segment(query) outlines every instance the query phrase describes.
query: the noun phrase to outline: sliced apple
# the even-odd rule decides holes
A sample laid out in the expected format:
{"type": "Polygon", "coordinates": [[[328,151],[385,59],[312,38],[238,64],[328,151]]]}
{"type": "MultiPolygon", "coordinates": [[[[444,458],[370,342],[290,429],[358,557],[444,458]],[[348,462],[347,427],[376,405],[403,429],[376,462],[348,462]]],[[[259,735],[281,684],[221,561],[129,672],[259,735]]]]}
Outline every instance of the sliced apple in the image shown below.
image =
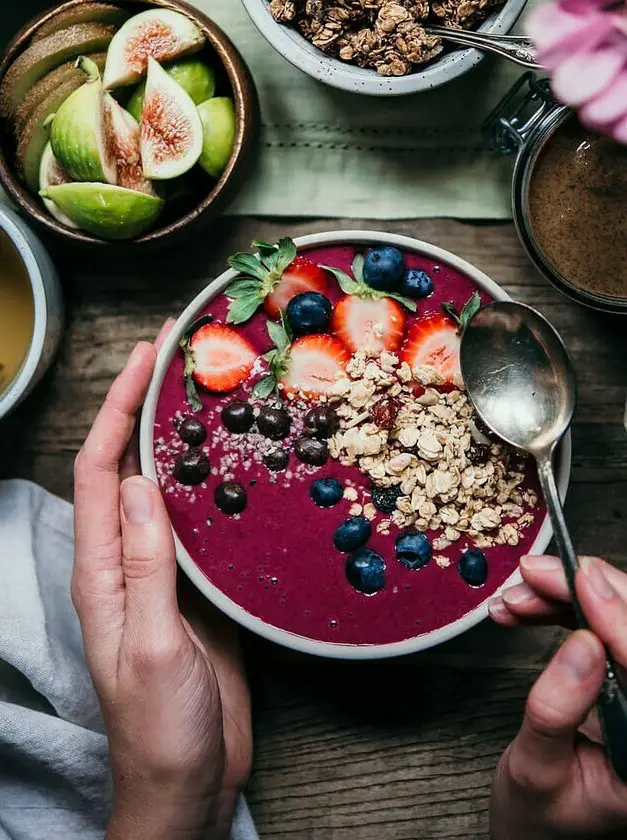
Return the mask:
{"type": "Polygon", "coordinates": [[[121,27],[113,39],[110,46],[104,76],[105,88],[110,89],[136,82],[146,74],[149,56],[160,62],[168,61],[197,51],[203,47],[207,39],[193,21],[184,15],[168,9],[152,9],[134,16],[121,27]]]}
{"type": "Polygon", "coordinates": [[[144,176],[150,179],[163,180],[175,178],[190,170],[199,159],[203,148],[203,126],[194,102],[178,83],[171,78],[155,59],[149,56],[147,82],[140,128],[140,145],[144,176]]]}

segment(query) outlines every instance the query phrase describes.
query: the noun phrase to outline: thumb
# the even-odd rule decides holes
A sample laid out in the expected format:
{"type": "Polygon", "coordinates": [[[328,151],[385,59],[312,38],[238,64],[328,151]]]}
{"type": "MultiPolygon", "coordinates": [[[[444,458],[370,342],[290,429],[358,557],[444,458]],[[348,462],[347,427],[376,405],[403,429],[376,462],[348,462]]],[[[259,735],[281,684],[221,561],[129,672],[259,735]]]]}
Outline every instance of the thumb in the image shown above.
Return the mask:
{"type": "Polygon", "coordinates": [[[123,481],[120,489],[124,580],[126,593],[125,606],[125,619],[130,632],[136,643],[145,648],[157,647],[166,639],[174,640],[183,628],[176,595],[176,565],[174,545],[169,519],[160,493],[155,484],[145,477],[133,476],[123,481]]]}
{"type": "Polygon", "coordinates": [[[521,729],[508,754],[508,769],[513,782],[525,788],[539,792],[553,792],[568,780],[575,754],[575,744],[578,728],[584,721],[597,700],[605,675],[605,656],[603,646],[596,636],[588,631],[580,630],[571,635],[553,658],[534,686],[529,696],[521,729]]]}

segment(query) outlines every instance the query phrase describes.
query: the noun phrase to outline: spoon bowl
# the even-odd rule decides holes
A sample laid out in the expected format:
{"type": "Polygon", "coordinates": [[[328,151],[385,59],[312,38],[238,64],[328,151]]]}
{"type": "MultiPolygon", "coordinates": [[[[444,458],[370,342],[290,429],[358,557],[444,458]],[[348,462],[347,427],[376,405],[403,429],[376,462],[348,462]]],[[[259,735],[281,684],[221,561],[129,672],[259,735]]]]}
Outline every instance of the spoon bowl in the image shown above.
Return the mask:
{"type": "Polygon", "coordinates": [[[576,383],[573,368],[560,336],[546,319],[530,307],[510,301],[498,301],[483,307],[469,325],[462,340],[461,363],[463,378],[475,407],[482,420],[500,437],[512,446],[537,456],[552,450],[568,429],[574,412],[576,397],[576,383]]]}

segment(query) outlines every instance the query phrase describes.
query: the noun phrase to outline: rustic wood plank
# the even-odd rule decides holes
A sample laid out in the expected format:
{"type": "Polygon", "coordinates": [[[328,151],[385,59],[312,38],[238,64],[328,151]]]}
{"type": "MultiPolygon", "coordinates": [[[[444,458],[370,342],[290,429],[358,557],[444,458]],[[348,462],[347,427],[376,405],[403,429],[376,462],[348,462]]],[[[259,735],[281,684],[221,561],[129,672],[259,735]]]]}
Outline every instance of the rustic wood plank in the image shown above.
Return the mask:
{"type": "MultiPolygon", "coordinates": [[[[255,696],[256,763],[249,798],[263,838],[286,840],[442,840],[486,838],[489,785],[498,756],[515,733],[529,686],[562,636],[558,630],[503,631],[487,623],[436,651],[401,661],[368,665],[328,663],[291,654],[255,639],[246,639],[255,696]]],[[[511,225],[465,224],[449,220],[391,222],[229,219],[219,222],[203,240],[135,262],[106,261],[87,252],[52,251],[64,281],[68,307],[68,323],[57,365],[31,398],[4,424],[0,448],[0,477],[19,476],[35,481],[71,500],[73,460],[108,386],[137,339],[152,339],[167,316],[178,313],[207,282],[223,270],[228,253],[247,248],[254,237],[273,240],[283,233],[294,235],[337,228],[383,229],[415,236],[458,253],[501,283],[514,297],[538,306],[564,335],[579,376],[580,396],[574,429],[573,479],[566,511],[579,549],[627,565],[622,523],[627,517],[627,436],[621,426],[626,385],[620,360],[626,358],[624,322],[577,307],[550,288],[528,262],[511,225]]]]}

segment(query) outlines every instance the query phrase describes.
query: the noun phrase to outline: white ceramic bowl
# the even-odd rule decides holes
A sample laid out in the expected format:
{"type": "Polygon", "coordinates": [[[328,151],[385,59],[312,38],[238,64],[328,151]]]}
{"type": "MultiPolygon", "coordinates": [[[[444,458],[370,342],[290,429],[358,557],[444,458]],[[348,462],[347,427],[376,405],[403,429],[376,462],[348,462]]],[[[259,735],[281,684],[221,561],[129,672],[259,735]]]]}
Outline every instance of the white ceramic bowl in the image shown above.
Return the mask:
{"type": "MultiPolygon", "coordinates": [[[[373,70],[360,68],[327,55],[315,47],[291,26],[277,23],[270,13],[268,0],[241,0],[256,27],[276,51],[296,67],[321,82],[346,91],[363,94],[381,96],[393,96],[417,93],[436,88],[464,74],[482,60],[485,54],[475,49],[452,49],[425,65],[424,69],[402,77],[381,77],[373,70]]],[[[505,5],[491,13],[478,30],[502,36],[511,30],[525,7],[527,0],[506,0],[505,5]]]]}
{"type": "MultiPolygon", "coordinates": [[[[394,657],[427,649],[449,640],[470,629],[488,616],[487,600],[466,615],[442,628],[399,642],[377,645],[360,645],[337,644],[312,640],[275,627],[250,614],[224,594],[209,581],[194,562],[174,533],[178,562],[190,579],[211,602],[240,625],[274,642],[298,651],[330,658],[349,659],[373,659],[394,657]]],[[[178,346],[179,339],[203,308],[237,276],[237,272],[229,270],[212,282],[192,301],[179,318],[159,353],[154,375],[142,413],[140,435],[140,451],[142,471],[157,483],[153,444],[154,424],[157,404],[163,380],[178,346]]],[[[438,262],[448,263],[466,275],[496,300],[510,300],[509,296],[497,284],[471,264],[449,252],[413,238],[387,233],[368,231],[335,231],[304,236],[295,240],[298,248],[345,244],[369,245],[374,242],[389,244],[408,251],[416,251],[438,262]]],[[[569,433],[563,443],[558,464],[557,481],[561,497],[565,498],[570,476],[571,456],[571,441],[569,433]]],[[[546,518],[532,547],[531,553],[544,553],[552,537],[551,524],[546,518]]],[[[522,579],[516,570],[503,585],[508,586],[522,579]]]]}
{"type": "Polygon", "coordinates": [[[16,407],[32,390],[50,366],[61,337],[63,321],[63,304],[60,284],[54,267],[42,243],[21,218],[12,210],[6,207],[0,207],[0,229],[4,231],[12,242],[23,262],[29,278],[34,301],[34,329],[26,356],[19,371],[7,388],[0,395],[0,420],[16,407]]]}

